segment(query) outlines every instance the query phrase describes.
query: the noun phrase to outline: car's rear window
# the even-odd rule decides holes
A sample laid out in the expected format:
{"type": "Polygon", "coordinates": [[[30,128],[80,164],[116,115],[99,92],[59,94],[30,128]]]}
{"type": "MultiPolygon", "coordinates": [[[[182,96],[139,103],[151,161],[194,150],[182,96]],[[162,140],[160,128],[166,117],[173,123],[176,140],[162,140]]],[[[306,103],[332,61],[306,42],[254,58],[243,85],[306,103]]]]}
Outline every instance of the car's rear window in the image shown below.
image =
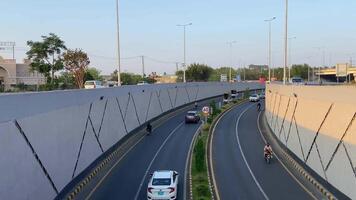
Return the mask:
{"type": "Polygon", "coordinates": [[[171,179],[169,178],[154,178],[152,181],[152,185],[156,186],[169,185],[171,184],[171,179]]]}

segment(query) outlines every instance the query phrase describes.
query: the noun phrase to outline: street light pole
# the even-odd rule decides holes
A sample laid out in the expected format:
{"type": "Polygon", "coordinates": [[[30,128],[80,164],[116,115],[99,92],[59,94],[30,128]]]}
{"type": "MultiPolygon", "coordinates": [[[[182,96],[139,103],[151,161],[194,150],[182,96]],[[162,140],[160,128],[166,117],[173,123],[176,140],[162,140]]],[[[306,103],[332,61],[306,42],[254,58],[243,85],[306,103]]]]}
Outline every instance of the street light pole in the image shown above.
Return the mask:
{"type": "Polygon", "coordinates": [[[235,41],[231,41],[226,43],[229,45],[230,53],[229,51],[230,57],[229,55],[230,59],[230,63],[229,78],[230,76],[229,81],[232,82],[232,64],[233,66],[232,61],[232,50],[233,44],[238,43],[235,41]]]}
{"type": "Polygon", "coordinates": [[[118,75],[118,86],[121,86],[121,63],[120,46],[120,35],[119,18],[119,0],[116,0],[116,11],[117,27],[117,53],[118,75]]]}
{"type": "Polygon", "coordinates": [[[289,63],[288,78],[289,82],[291,78],[291,71],[293,63],[292,62],[292,51],[291,53],[292,49],[292,42],[290,42],[294,39],[296,39],[296,37],[290,37],[289,39],[288,37],[289,43],[289,63]]]}
{"type": "Polygon", "coordinates": [[[183,81],[185,84],[186,80],[186,28],[187,26],[191,26],[193,24],[191,23],[187,23],[189,24],[185,24],[181,25],[179,24],[176,26],[180,26],[183,27],[184,31],[184,54],[183,69],[183,81]]]}
{"type": "Polygon", "coordinates": [[[285,39],[284,43],[285,41],[284,50],[284,62],[283,79],[283,84],[286,84],[286,70],[288,63],[288,0],[286,0],[285,3],[285,39]]]}
{"type": "Polygon", "coordinates": [[[268,56],[268,80],[271,81],[271,63],[272,61],[271,56],[272,58],[271,52],[272,46],[271,48],[272,44],[272,30],[271,25],[272,27],[272,21],[276,19],[276,17],[275,17],[266,20],[264,21],[269,23],[269,43],[268,47],[269,51],[268,56]]]}

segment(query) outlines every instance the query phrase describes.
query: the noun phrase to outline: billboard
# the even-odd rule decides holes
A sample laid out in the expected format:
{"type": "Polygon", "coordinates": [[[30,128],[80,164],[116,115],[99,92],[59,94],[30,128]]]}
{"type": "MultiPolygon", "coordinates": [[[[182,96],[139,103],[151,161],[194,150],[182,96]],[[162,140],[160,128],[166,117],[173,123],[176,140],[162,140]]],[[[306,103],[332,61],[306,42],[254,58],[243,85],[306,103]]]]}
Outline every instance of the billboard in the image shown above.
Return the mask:
{"type": "Polygon", "coordinates": [[[345,77],[347,76],[348,64],[349,63],[343,63],[341,64],[337,64],[336,67],[336,76],[339,77],[345,77]]]}

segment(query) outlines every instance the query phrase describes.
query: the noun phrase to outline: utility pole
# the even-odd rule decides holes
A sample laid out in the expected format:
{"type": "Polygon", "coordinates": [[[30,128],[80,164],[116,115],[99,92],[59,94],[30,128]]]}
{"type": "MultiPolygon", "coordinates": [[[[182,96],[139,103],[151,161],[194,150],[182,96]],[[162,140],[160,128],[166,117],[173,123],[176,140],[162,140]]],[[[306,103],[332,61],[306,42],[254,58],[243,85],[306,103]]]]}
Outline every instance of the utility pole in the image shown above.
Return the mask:
{"type": "Polygon", "coordinates": [[[271,48],[272,44],[272,30],[271,25],[272,27],[272,21],[276,19],[276,17],[275,17],[266,20],[264,21],[269,23],[269,41],[268,50],[269,48],[268,57],[268,80],[271,81],[271,63],[272,61],[271,56],[272,58],[271,52],[272,46],[271,48]]]}
{"type": "Polygon", "coordinates": [[[286,0],[285,3],[285,39],[284,43],[285,41],[284,50],[284,62],[283,79],[283,84],[286,84],[286,70],[288,63],[288,0],[286,0]]]}
{"type": "Polygon", "coordinates": [[[117,21],[116,19],[117,25],[117,53],[118,75],[118,86],[121,86],[121,63],[120,46],[120,34],[119,17],[119,0],[115,0],[116,2],[116,15],[117,21]]]}
{"type": "Polygon", "coordinates": [[[144,80],[145,76],[145,69],[144,56],[141,56],[142,70],[142,77],[144,80]]]}
{"type": "Polygon", "coordinates": [[[229,76],[229,82],[232,82],[232,67],[233,63],[232,59],[233,61],[232,56],[233,58],[232,53],[232,48],[234,43],[235,45],[236,41],[231,41],[226,43],[229,45],[229,50],[230,50],[229,52],[230,56],[229,54],[230,59],[230,63],[229,76]]]}
{"type": "Polygon", "coordinates": [[[179,67],[179,63],[177,61],[176,63],[176,73],[178,71],[179,67]]]}
{"type": "Polygon", "coordinates": [[[297,38],[295,37],[290,37],[289,39],[288,37],[289,43],[289,63],[288,78],[289,82],[291,78],[291,70],[293,65],[292,60],[292,41],[290,40],[295,39],[297,38]]]}

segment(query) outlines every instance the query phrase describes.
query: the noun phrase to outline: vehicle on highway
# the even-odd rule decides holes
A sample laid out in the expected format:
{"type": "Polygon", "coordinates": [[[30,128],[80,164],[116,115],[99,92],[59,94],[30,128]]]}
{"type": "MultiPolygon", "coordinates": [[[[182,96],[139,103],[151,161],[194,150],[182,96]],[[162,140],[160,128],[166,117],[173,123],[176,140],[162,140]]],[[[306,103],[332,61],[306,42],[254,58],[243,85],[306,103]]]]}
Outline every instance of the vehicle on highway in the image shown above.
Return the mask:
{"type": "Polygon", "coordinates": [[[223,99],[223,103],[229,103],[231,100],[228,93],[224,93],[223,99]]]}
{"type": "Polygon", "coordinates": [[[188,111],[185,117],[185,123],[199,123],[200,119],[200,117],[197,111],[188,111]]]}
{"type": "Polygon", "coordinates": [[[271,146],[269,146],[271,145],[267,143],[264,148],[264,158],[267,164],[270,164],[271,158],[272,160],[273,151],[271,146]]]}
{"type": "Polygon", "coordinates": [[[260,98],[258,94],[253,94],[249,97],[249,101],[252,102],[257,102],[261,99],[260,98]]]}
{"type": "Polygon", "coordinates": [[[292,84],[299,85],[303,85],[304,84],[304,80],[300,77],[293,77],[290,79],[290,83],[292,84]]]}
{"type": "Polygon", "coordinates": [[[101,81],[95,80],[89,80],[91,81],[86,81],[84,84],[84,88],[87,89],[93,89],[100,88],[104,88],[104,86],[103,86],[101,81]]]}
{"type": "Polygon", "coordinates": [[[152,132],[152,124],[151,126],[150,122],[148,122],[146,128],[147,135],[150,135],[152,132]]]}
{"type": "Polygon", "coordinates": [[[178,176],[178,172],[169,170],[159,170],[161,171],[156,171],[152,174],[148,184],[147,195],[147,199],[150,200],[154,200],[173,199],[173,200],[177,199],[178,180],[179,174],[178,176]]]}
{"type": "Polygon", "coordinates": [[[236,90],[231,90],[231,98],[234,99],[238,97],[238,94],[236,90]]]}
{"type": "Polygon", "coordinates": [[[145,81],[141,81],[136,84],[138,85],[149,85],[149,83],[145,81]]]}

